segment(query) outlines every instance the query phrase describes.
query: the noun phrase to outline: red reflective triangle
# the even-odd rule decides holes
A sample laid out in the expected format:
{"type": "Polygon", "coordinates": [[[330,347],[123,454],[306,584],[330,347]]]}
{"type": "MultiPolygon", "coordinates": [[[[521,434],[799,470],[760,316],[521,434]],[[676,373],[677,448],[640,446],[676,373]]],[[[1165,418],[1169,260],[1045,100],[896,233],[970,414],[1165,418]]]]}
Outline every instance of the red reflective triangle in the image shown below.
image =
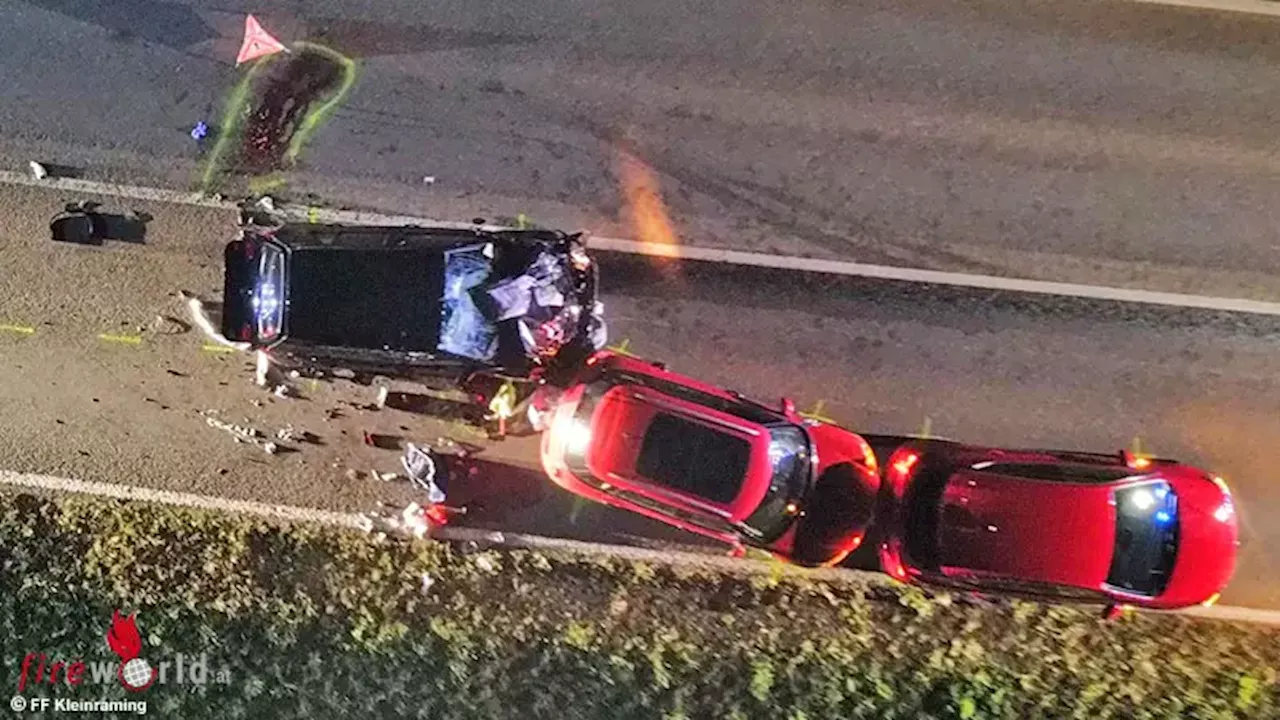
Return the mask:
{"type": "Polygon", "coordinates": [[[283,44],[263,29],[259,23],[253,15],[247,15],[245,23],[245,36],[237,58],[237,65],[255,59],[287,50],[283,44]]]}

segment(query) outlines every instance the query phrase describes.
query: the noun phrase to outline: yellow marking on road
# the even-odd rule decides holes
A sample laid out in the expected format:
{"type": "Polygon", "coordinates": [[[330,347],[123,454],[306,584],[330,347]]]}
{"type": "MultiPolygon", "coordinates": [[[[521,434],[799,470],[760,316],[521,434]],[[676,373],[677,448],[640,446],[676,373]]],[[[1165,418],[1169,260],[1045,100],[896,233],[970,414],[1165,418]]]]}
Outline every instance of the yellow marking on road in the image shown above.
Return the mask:
{"type": "Polygon", "coordinates": [[[214,343],[206,343],[202,346],[202,350],[206,352],[224,354],[231,354],[237,352],[237,349],[225,346],[214,343]]]}
{"type": "Polygon", "coordinates": [[[287,184],[287,180],[279,173],[273,173],[268,175],[255,177],[249,180],[249,188],[251,193],[255,195],[260,195],[283,186],[287,184]]]}
{"type": "Polygon", "coordinates": [[[34,327],[8,324],[0,324],[0,331],[8,332],[23,335],[33,335],[36,331],[34,327]]]}
{"type": "Polygon", "coordinates": [[[819,399],[815,404],[812,410],[800,413],[802,417],[820,422],[832,424],[837,424],[836,421],[823,413],[825,406],[825,399],[819,399]]]}
{"type": "Polygon", "coordinates": [[[97,336],[102,341],[138,346],[142,343],[142,336],[137,336],[117,335],[104,333],[97,336]]]}
{"type": "Polygon", "coordinates": [[[630,344],[629,338],[624,338],[620,344],[606,348],[618,354],[630,357],[639,357],[629,350],[630,344]]]}
{"type": "Polygon", "coordinates": [[[932,424],[931,417],[926,416],[919,436],[924,439],[928,439],[932,438],[932,424]]]}

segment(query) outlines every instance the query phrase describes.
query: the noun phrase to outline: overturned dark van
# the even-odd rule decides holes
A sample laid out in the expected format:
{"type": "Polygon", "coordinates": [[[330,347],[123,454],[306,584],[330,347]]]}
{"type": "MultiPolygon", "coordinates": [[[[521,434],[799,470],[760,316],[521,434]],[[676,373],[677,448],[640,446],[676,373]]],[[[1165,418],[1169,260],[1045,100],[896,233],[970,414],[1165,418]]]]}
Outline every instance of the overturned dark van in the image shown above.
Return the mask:
{"type": "Polygon", "coordinates": [[[597,268],[586,252],[581,235],[549,230],[494,230],[397,226],[352,226],[300,223],[266,226],[246,219],[238,238],[226,246],[222,332],[227,338],[270,353],[277,362],[311,370],[347,368],[355,372],[396,377],[433,376],[462,377],[479,369],[524,378],[537,368],[584,358],[607,343],[602,304],[597,299],[597,268]]]}

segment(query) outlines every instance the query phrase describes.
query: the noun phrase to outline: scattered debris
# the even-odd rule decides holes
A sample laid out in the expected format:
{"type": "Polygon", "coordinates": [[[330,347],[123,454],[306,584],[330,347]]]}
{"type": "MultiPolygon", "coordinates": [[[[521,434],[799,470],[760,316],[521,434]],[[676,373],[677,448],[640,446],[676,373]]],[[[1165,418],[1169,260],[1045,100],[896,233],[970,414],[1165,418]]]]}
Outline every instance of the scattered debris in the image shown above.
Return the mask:
{"type": "Polygon", "coordinates": [[[361,516],[357,522],[360,529],[367,533],[373,532],[374,527],[374,519],[367,516],[361,516]]]}
{"type": "Polygon", "coordinates": [[[431,530],[431,523],[424,508],[416,503],[411,503],[405,509],[402,514],[403,525],[404,529],[411,533],[417,538],[421,539],[431,530]]]}
{"type": "Polygon", "coordinates": [[[447,474],[440,463],[436,462],[429,449],[408,443],[402,461],[402,465],[411,483],[425,491],[429,502],[434,503],[443,503],[446,496],[444,489],[447,474]]]}
{"type": "Polygon", "coordinates": [[[236,442],[240,443],[247,442],[258,444],[263,436],[261,432],[251,427],[242,426],[226,422],[219,420],[211,415],[212,410],[203,414],[209,426],[222,430],[232,435],[236,442]]]}
{"type": "Polygon", "coordinates": [[[432,185],[437,181],[435,176],[428,175],[423,177],[423,183],[427,185],[432,185]]]}
{"type": "Polygon", "coordinates": [[[259,208],[267,212],[275,212],[275,206],[272,197],[265,195],[259,199],[255,205],[259,208]]]}
{"type": "Polygon", "coordinates": [[[34,160],[29,162],[29,168],[31,173],[35,179],[40,180],[44,179],[48,176],[48,172],[42,164],[34,160]]]}
{"type": "Polygon", "coordinates": [[[349,480],[354,482],[360,480],[362,476],[361,470],[353,469],[348,469],[345,473],[345,477],[349,480]]]}
{"type": "Polygon", "coordinates": [[[294,442],[297,438],[297,432],[291,427],[287,427],[277,431],[276,435],[277,439],[286,442],[294,442]]]}
{"type": "Polygon", "coordinates": [[[277,398],[286,399],[292,396],[292,390],[285,384],[279,384],[274,389],[273,393],[277,398]]]}
{"type": "Polygon", "coordinates": [[[193,140],[200,141],[204,139],[209,133],[209,126],[203,121],[198,121],[189,133],[193,140]]]}
{"type": "Polygon", "coordinates": [[[165,335],[173,335],[182,334],[190,331],[191,325],[185,322],[167,315],[156,315],[151,324],[150,329],[154,333],[165,335]]]}
{"type": "Polygon", "coordinates": [[[403,439],[398,436],[384,434],[372,433],[365,431],[363,433],[363,443],[368,446],[386,450],[396,450],[400,449],[403,439]]]}
{"type": "Polygon", "coordinates": [[[191,294],[180,290],[177,295],[188,305],[189,314],[195,326],[201,329],[208,339],[219,345],[235,349],[243,352],[248,351],[252,346],[248,343],[230,341],[217,330],[204,308],[203,302],[191,294]]]}
{"type": "Polygon", "coordinates": [[[271,455],[275,455],[279,450],[279,446],[274,442],[268,442],[263,445],[263,449],[267,454],[271,455]]]}
{"type": "Polygon", "coordinates": [[[389,387],[385,386],[381,386],[379,389],[376,401],[376,407],[380,410],[385,408],[389,394],[389,387]]]}
{"type": "Polygon", "coordinates": [[[270,357],[265,351],[259,350],[255,354],[255,384],[262,388],[268,386],[268,377],[270,369],[270,357]]]}
{"type": "Polygon", "coordinates": [[[290,379],[296,380],[301,377],[301,373],[297,370],[293,370],[288,373],[290,379]]]}
{"type": "Polygon", "coordinates": [[[496,531],[486,534],[486,540],[492,543],[501,545],[505,543],[505,536],[502,532],[496,531]]]}
{"type": "Polygon", "coordinates": [[[393,472],[379,473],[375,472],[374,475],[384,482],[389,482],[397,480],[399,477],[397,473],[393,472]]]}

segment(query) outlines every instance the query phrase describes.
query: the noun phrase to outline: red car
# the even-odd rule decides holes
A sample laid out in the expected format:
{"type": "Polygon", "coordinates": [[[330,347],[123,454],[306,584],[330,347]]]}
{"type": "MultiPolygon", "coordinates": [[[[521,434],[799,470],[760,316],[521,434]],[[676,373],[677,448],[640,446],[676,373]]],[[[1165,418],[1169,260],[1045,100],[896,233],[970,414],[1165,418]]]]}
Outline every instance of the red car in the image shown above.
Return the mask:
{"type": "Polygon", "coordinates": [[[748,546],[763,548],[790,562],[808,566],[836,565],[860,545],[873,517],[880,482],[874,453],[862,437],[839,427],[802,418],[789,400],[776,409],[666,370],[664,365],[604,351],[589,358],[583,371],[550,403],[535,399],[534,407],[544,408],[541,459],[546,472],[555,483],[575,494],[729,544],[738,555],[748,546]]]}
{"type": "Polygon", "coordinates": [[[899,580],[954,589],[1024,596],[1039,600],[1106,604],[1109,614],[1126,605],[1168,610],[1215,601],[1233,573],[1238,545],[1237,520],[1230,493],[1223,479],[1174,461],[1136,457],[1126,451],[1110,455],[1059,451],[994,449],[933,440],[913,440],[895,449],[885,467],[886,490],[892,501],[882,514],[886,537],[879,548],[882,569],[899,580]]]}

